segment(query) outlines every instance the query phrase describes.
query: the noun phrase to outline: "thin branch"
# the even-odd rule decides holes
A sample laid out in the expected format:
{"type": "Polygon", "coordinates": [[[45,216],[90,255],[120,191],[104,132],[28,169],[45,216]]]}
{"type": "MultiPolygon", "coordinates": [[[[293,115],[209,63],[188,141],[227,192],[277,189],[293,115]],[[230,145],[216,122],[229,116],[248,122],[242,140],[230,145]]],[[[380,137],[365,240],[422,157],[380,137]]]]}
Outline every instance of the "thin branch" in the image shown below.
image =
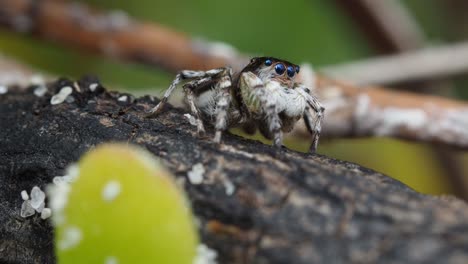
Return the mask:
{"type": "Polygon", "coordinates": [[[465,74],[468,72],[468,42],[456,44],[427,48],[416,51],[407,52],[398,55],[384,56],[351,63],[346,63],[323,68],[319,70],[332,78],[344,80],[359,85],[373,85],[392,84],[401,82],[423,80],[434,79],[438,79],[450,76],[465,74]]]}
{"type": "MultiPolygon", "coordinates": [[[[140,23],[129,18],[121,12],[113,12],[105,14],[90,10],[87,6],[47,0],[40,1],[12,0],[0,0],[0,24],[24,32],[26,27],[15,26],[15,21],[28,21],[29,31],[48,40],[52,40],[109,56],[145,63],[149,65],[161,67],[174,72],[183,69],[206,69],[229,65],[237,69],[247,61],[247,57],[238,53],[228,45],[192,40],[187,36],[156,24],[140,23]],[[33,7],[32,2],[36,3],[33,7]]],[[[364,89],[332,80],[322,76],[317,78],[309,66],[304,65],[300,78],[311,87],[317,87],[316,91],[321,97],[327,108],[324,129],[325,136],[386,136],[404,138],[425,142],[429,141],[461,148],[468,148],[468,104],[453,100],[386,90],[381,88],[364,89]]],[[[299,129],[297,134],[303,135],[306,129],[299,129]]],[[[424,68],[429,65],[424,62],[424,68]]]]}
{"type": "Polygon", "coordinates": [[[396,51],[409,50],[419,48],[420,44],[424,42],[423,32],[420,27],[402,3],[398,0],[389,1],[385,0],[334,0],[343,10],[351,15],[353,19],[366,34],[365,35],[376,48],[384,53],[392,53],[396,51]]]}

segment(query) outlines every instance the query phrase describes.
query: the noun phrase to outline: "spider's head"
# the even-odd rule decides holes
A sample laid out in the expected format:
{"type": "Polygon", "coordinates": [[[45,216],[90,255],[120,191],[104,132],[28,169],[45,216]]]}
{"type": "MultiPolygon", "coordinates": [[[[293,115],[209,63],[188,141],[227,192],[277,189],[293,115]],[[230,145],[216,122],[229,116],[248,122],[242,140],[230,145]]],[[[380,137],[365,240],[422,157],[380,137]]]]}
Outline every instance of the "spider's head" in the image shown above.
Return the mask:
{"type": "Polygon", "coordinates": [[[256,57],[251,59],[250,63],[241,71],[244,72],[250,71],[259,77],[264,82],[273,80],[278,82],[287,87],[293,88],[294,82],[294,77],[300,72],[300,67],[287,61],[275,58],[269,57],[256,57]]]}

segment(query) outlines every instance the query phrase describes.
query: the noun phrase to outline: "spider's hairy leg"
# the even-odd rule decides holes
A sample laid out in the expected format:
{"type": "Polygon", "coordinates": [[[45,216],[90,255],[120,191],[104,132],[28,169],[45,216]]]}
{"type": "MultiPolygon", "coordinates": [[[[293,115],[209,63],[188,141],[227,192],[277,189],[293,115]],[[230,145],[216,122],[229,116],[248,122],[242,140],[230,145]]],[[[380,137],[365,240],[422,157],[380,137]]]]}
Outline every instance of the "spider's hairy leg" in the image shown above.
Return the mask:
{"type": "Polygon", "coordinates": [[[227,113],[231,100],[231,96],[230,89],[232,84],[231,75],[231,68],[227,68],[221,75],[214,89],[220,90],[220,94],[218,99],[216,103],[216,111],[215,109],[216,116],[215,131],[216,129],[215,135],[213,141],[216,143],[221,143],[221,138],[222,132],[227,129],[227,113]]]}
{"type": "Polygon", "coordinates": [[[186,95],[186,99],[189,106],[192,114],[195,117],[197,125],[197,132],[198,136],[204,136],[205,132],[204,126],[202,121],[200,117],[200,112],[197,106],[195,105],[194,100],[194,95],[193,90],[184,85],[184,91],[186,95]]]}
{"type": "Polygon", "coordinates": [[[250,111],[255,113],[261,111],[261,114],[266,118],[266,122],[268,126],[268,132],[272,135],[273,141],[273,145],[276,147],[282,147],[282,139],[281,122],[279,116],[276,102],[273,96],[269,96],[268,91],[276,89],[276,82],[267,82],[265,85],[261,79],[251,72],[246,72],[241,75],[240,83],[242,92],[244,99],[250,111]]]}
{"type": "Polygon", "coordinates": [[[173,81],[169,87],[165,92],[163,97],[159,103],[147,113],[147,117],[152,117],[157,115],[161,111],[163,107],[167,102],[170,96],[180,82],[187,80],[198,80],[207,77],[211,77],[217,75],[225,69],[221,68],[219,69],[215,69],[207,71],[198,71],[184,70],[178,73],[173,81]]]}
{"type": "Polygon", "coordinates": [[[312,143],[309,149],[310,154],[316,151],[318,144],[321,131],[321,125],[324,115],[324,108],[317,99],[317,98],[309,93],[307,88],[298,88],[299,93],[304,96],[308,105],[303,115],[304,121],[308,130],[311,134],[313,138],[312,143]],[[315,114],[315,119],[314,117],[315,114]]]}
{"type": "Polygon", "coordinates": [[[260,98],[264,107],[265,114],[267,118],[270,132],[273,134],[273,144],[275,147],[282,148],[282,137],[283,137],[281,129],[281,123],[277,107],[277,102],[273,100],[274,96],[268,96],[267,90],[271,90],[275,91],[276,87],[270,87],[272,86],[276,86],[278,82],[268,82],[265,87],[264,92],[260,98]]]}

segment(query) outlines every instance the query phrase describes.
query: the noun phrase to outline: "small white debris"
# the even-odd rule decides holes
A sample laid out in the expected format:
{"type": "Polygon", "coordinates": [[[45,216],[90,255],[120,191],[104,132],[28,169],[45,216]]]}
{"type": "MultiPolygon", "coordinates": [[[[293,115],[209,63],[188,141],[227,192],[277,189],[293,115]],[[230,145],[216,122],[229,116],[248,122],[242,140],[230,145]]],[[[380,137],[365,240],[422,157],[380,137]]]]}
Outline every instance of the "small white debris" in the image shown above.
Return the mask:
{"type": "Polygon", "coordinates": [[[194,117],[191,115],[187,113],[183,115],[185,116],[183,117],[187,118],[187,119],[192,126],[197,126],[197,123],[195,117],[194,117]]]}
{"type": "Polygon", "coordinates": [[[53,178],[52,182],[56,185],[63,184],[61,183],[66,183],[66,179],[65,181],[64,177],[60,176],[57,176],[53,178]]]}
{"type": "Polygon", "coordinates": [[[197,252],[195,257],[193,261],[193,264],[217,264],[216,257],[217,259],[217,252],[203,244],[199,244],[197,248],[197,252]]]}
{"type": "Polygon", "coordinates": [[[124,95],[120,97],[119,96],[118,101],[122,102],[126,102],[128,97],[129,96],[124,95]]]}
{"type": "Polygon", "coordinates": [[[67,103],[73,103],[75,100],[76,99],[72,96],[67,96],[65,100],[67,103]]]}
{"type": "Polygon", "coordinates": [[[120,182],[119,182],[115,180],[111,180],[106,184],[102,190],[102,197],[104,201],[110,202],[114,200],[120,193],[121,191],[121,187],[120,182]]]}
{"type": "Polygon", "coordinates": [[[44,208],[41,213],[41,219],[45,220],[46,219],[50,217],[52,213],[51,209],[49,208],[44,208]]]}
{"type": "Polygon", "coordinates": [[[82,234],[81,230],[77,227],[72,226],[65,228],[65,229],[62,235],[61,240],[60,238],[57,245],[60,250],[65,250],[70,249],[78,245],[79,243],[82,239],[82,234]]]}
{"type": "Polygon", "coordinates": [[[71,189],[70,185],[65,182],[60,182],[54,181],[55,184],[49,184],[47,187],[47,192],[49,199],[49,206],[54,213],[53,216],[53,221],[55,225],[60,225],[64,223],[65,217],[63,213],[63,209],[64,209],[68,202],[68,196],[71,189]]]}
{"type": "Polygon", "coordinates": [[[188,172],[188,178],[190,182],[191,183],[196,185],[197,184],[201,184],[203,181],[203,175],[205,172],[205,170],[203,164],[199,163],[198,163],[193,166],[191,171],[188,172]]]}
{"type": "Polygon", "coordinates": [[[228,179],[224,179],[223,182],[224,188],[225,186],[225,191],[226,195],[231,196],[235,191],[235,187],[233,183],[229,180],[228,179]]]}
{"type": "Polygon", "coordinates": [[[58,94],[54,95],[51,99],[51,101],[50,101],[52,105],[55,105],[63,103],[67,97],[71,94],[73,90],[72,89],[70,86],[65,86],[67,87],[63,87],[58,94]]]}
{"type": "Polygon", "coordinates": [[[4,86],[5,85],[0,85],[0,94],[6,94],[8,91],[8,87],[4,86]]]}
{"type": "Polygon", "coordinates": [[[21,196],[24,201],[29,200],[29,196],[26,190],[22,190],[24,191],[21,191],[21,196]]]}
{"type": "Polygon", "coordinates": [[[41,213],[45,207],[45,203],[43,201],[39,206],[38,208],[35,208],[36,212],[41,213]]]}
{"type": "Polygon", "coordinates": [[[35,210],[31,205],[31,201],[29,200],[27,200],[23,202],[21,207],[20,216],[24,218],[31,216],[35,214],[35,210]]]}
{"type": "Polygon", "coordinates": [[[39,209],[44,202],[45,200],[45,194],[38,186],[34,186],[32,189],[31,194],[31,206],[35,209],[39,209]]]}
{"type": "Polygon", "coordinates": [[[89,85],[89,88],[91,92],[94,92],[97,88],[99,85],[98,83],[93,83],[89,85]]]}
{"type": "Polygon", "coordinates": [[[68,183],[71,183],[75,181],[79,176],[79,167],[77,164],[73,163],[74,164],[70,164],[66,169],[66,174],[67,175],[63,176],[64,180],[68,183]]]}
{"type": "Polygon", "coordinates": [[[37,97],[41,97],[45,95],[47,91],[47,90],[46,86],[41,85],[39,86],[34,89],[34,93],[37,97]]]}
{"type": "Polygon", "coordinates": [[[119,262],[117,257],[113,256],[110,256],[106,257],[106,258],[104,262],[104,264],[118,264],[119,262]]]}

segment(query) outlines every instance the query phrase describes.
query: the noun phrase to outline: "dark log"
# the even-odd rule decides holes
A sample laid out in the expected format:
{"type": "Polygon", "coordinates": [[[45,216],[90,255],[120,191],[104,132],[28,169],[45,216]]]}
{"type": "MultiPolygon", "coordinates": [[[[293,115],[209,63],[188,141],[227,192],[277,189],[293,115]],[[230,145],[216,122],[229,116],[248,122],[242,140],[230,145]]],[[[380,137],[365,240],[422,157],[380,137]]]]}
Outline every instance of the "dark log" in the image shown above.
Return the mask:
{"type": "MultiPolygon", "coordinates": [[[[224,145],[218,146],[208,138],[198,138],[194,127],[184,117],[185,110],[168,107],[157,119],[144,118],[144,113],[157,103],[149,97],[135,98],[128,94],[126,101],[118,100],[123,94],[107,91],[100,86],[95,92],[89,91],[89,84],[97,81],[92,78],[79,80],[80,91],[73,90],[74,101],[51,106],[49,98],[64,86],[76,87],[72,82],[63,79],[49,85],[49,92],[43,97],[34,96],[33,87],[23,90],[12,88],[0,98],[0,263],[54,263],[52,225],[36,216],[24,219],[19,216],[22,200],[20,194],[21,190],[29,190],[35,185],[42,187],[51,182],[54,176],[64,174],[64,168],[91,148],[103,142],[114,141],[130,142],[144,147],[160,158],[179,179],[186,179],[187,172],[197,163],[202,163],[206,170],[204,183],[195,186],[186,180],[184,185],[196,215],[200,220],[200,231],[203,242],[218,252],[219,263],[468,263],[468,205],[455,198],[440,198],[418,193],[396,180],[361,166],[316,154],[306,154],[284,149],[280,150],[253,140],[247,140],[229,133],[224,136],[224,145]],[[228,180],[236,187],[232,195],[227,194],[225,184],[228,180]]],[[[214,132],[208,129],[208,136],[214,132]]]]}

